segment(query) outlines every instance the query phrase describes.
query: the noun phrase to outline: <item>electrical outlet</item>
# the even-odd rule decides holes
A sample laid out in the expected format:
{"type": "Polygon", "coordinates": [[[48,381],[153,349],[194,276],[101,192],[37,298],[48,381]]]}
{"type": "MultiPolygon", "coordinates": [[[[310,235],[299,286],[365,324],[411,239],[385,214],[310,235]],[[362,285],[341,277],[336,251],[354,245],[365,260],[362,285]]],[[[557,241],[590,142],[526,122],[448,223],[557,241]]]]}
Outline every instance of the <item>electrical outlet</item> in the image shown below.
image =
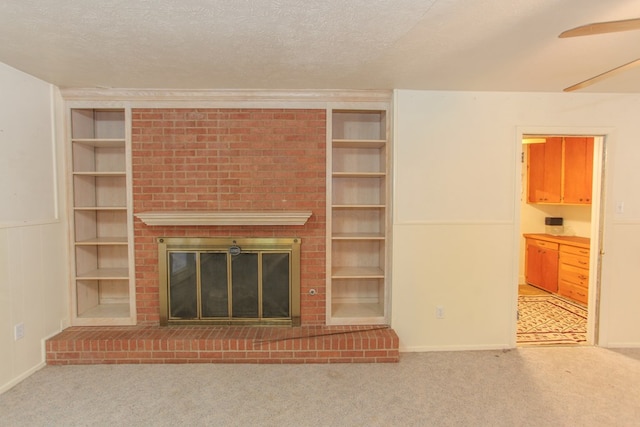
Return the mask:
{"type": "Polygon", "coordinates": [[[24,327],[24,323],[19,323],[14,326],[14,337],[15,341],[19,340],[23,338],[24,338],[25,332],[24,327]]]}
{"type": "Polygon", "coordinates": [[[445,316],[444,312],[444,308],[441,306],[436,306],[436,318],[439,319],[443,319],[445,316]]]}
{"type": "Polygon", "coordinates": [[[624,212],[624,202],[622,201],[617,201],[616,204],[616,214],[623,214],[624,212]]]}

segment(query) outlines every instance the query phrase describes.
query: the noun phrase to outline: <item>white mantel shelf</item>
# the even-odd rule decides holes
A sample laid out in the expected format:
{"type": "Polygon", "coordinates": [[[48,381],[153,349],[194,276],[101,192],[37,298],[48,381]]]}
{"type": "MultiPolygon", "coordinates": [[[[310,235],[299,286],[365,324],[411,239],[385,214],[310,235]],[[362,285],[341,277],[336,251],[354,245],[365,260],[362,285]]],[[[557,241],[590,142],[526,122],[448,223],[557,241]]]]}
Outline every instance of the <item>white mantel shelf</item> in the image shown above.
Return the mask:
{"type": "Polygon", "coordinates": [[[313,212],[306,211],[175,211],[157,212],[152,211],[139,213],[135,215],[147,225],[152,226],[272,226],[276,225],[297,226],[304,225],[313,212]]]}

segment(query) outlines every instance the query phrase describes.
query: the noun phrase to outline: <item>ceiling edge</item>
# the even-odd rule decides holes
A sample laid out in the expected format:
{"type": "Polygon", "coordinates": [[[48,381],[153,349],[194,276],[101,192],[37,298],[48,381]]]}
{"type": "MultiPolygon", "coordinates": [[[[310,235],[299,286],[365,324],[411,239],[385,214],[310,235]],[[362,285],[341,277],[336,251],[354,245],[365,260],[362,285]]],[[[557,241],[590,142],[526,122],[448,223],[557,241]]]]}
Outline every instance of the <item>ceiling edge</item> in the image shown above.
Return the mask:
{"type": "Polygon", "coordinates": [[[215,103],[237,103],[248,102],[254,104],[262,104],[298,102],[310,103],[343,102],[388,102],[392,99],[393,91],[389,90],[189,90],[153,89],[60,88],[61,95],[67,101],[129,101],[138,105],[153,102],[155,106],[159,102],[179,103],[187,102],[192,106],[194,102],[215,103]]]}

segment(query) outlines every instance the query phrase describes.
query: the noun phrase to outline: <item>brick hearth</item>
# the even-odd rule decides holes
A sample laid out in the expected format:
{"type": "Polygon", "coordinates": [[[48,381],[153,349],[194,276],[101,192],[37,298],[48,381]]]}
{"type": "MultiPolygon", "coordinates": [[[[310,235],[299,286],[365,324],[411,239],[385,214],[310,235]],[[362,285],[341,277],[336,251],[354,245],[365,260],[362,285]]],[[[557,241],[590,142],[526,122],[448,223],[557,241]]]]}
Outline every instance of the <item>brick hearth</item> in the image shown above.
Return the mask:
{"type": "Polygon", "coordinates": [[[46,359],[48,365],[172,363],[250,363],[254,364],[311,363],[366,363],[399,362],[398,337],[392,329],[379,326],[347,326],[269,327],[146,326],[126,327],[70,327],[46,342],[46,359]]]}

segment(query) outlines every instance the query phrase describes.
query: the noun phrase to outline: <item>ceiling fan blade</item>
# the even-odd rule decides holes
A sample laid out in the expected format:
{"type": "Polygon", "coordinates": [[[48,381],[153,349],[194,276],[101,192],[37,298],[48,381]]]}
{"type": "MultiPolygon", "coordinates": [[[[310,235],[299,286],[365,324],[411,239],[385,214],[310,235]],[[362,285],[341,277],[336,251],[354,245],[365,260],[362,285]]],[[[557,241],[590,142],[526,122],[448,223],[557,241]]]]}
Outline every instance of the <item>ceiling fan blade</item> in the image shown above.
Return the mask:
{"type": "Polygon", "coordinates": [[[640,30],[640,18],[636,18],[634,19],[621,20],[586,24],[563,32],[557,37],[563,38],[598,34],[636,30],[640,30]]]}
{"type": "Polygon", "coordinates": [[[607,71],[596,76],[571,86],[562,90],[565,92],[569,92],[577,90],[594,84],[605,79],[613,76],[629,69],[640,65],[640,58],[615,68],[607,71]]]}

